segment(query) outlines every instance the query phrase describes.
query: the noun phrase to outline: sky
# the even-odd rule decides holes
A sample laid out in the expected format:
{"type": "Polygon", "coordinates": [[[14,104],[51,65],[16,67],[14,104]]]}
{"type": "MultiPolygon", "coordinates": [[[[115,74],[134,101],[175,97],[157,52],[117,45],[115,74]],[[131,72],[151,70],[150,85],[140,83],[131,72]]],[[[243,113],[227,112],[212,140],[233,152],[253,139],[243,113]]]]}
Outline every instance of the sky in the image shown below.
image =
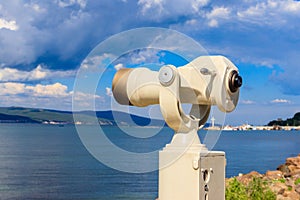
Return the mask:
{"type": "MultiPolygon", "coordinates": [[[[292,117],[294,113],[300,111],[300,86],[299,82],[300,72],[299,66],[300,52],[300,1],[288,0],[243,0],[239,1],[185,0],[69,0],[0,0],[0,107],[15,106],[45,108],[63,110],[72,110],[72,97],[74,93],[74,83],[78,69],[86,63],[86,58],[97,45],[114,35],[130,29],[145,27],[158,27],[171,29],[181,32],[199,43],[205,48],[209,55],[222,55],[228,57],[238,68],[243,80],[243,85],[240,91],[240,99],[235,111],[226,115],[226,123],[235,124],[249,123],[254,125],[265,124],[274,119],[292,117]]],[[[97,109],[104,110],[110,109],[112,99],[111,88],[111,80],[115,72],[120,68],[151,62],[156,59],[160,65],[172,62],[180,66],[181,60],[163,51],[141,51],[130,52],[114,63],[110,70],[106,70],[100,81],[96,92],[77,96],[79,102],[86,103],[97,101],[97,109]]],[[[160,112],[154,107],[152,112],[160,112]]]]}

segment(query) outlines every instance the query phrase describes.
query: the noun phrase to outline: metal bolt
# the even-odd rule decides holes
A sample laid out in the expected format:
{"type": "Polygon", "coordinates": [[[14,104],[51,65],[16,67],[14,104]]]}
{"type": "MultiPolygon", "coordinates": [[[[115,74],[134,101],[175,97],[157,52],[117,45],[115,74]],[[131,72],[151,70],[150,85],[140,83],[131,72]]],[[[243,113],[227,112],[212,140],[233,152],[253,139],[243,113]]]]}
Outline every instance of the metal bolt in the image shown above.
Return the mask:
{"type": "Polygon", "coordinates": [[[164,66],[160,69],[159,74],[159,80],[162,85],[167,86],[171,85],[173,82],[175,77],[175,73],[171,66],[164,66]]]}

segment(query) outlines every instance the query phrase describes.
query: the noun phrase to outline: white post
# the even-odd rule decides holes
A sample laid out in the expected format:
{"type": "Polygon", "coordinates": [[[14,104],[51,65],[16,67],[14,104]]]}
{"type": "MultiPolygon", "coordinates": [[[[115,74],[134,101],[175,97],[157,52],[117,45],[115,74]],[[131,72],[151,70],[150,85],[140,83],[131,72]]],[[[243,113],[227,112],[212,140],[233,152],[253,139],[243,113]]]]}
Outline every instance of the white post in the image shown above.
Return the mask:
{"type": "Polygon", "coordinates": [[[225,153],[217,151],[208,151],[204,144],[200,144],[196,129],[192,131],[188,133],[176,133],[173,138],[172,142],[165,147],[159,154],[159,195],[158,200],[225,200],[225,153]]]}

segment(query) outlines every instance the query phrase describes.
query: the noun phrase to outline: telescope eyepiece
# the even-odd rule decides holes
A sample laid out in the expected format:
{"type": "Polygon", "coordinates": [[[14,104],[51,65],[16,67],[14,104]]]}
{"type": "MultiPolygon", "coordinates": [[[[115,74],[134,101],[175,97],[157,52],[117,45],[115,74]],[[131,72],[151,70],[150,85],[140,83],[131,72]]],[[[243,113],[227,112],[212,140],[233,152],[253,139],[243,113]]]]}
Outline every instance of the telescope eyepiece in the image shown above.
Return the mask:
{"type": "Polygon", "coordinates": [[[232,93],[235,93],[242,85],[242,78],[238,73],[236,70],[233,70],[230,75],[229,80],[229,88],[232,93]]]}

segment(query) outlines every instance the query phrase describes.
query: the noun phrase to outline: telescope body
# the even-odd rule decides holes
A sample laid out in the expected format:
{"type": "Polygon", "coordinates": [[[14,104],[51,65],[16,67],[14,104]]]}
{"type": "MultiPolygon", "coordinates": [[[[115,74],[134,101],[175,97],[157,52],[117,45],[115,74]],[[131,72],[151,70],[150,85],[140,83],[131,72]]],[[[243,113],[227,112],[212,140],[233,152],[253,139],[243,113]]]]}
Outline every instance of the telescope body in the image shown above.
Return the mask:
{"type": "Polygon", "coordinates": [[[203,126],[208,118],[210,111],[212,105],[217,105],[220,110],[224,112],[230,112],[234,110],[237,104],[239,96],[239,89],[242,84],[242,78],[238,75],[238,70],[234,64],[226,58],[222,56],[203,56],[197,58],[188,64],[177,68],[171,65],[162,66],[159,71],[153,71],[147,68],[136,68],[132,69],[126,68],[119,70],[114,77],[112,89],[115,99],[121,104],[142,107],[155,104],[159,104],[163,116],[168,126],[175,130],[176,134],[173,137],[171,143],[166,145],[159,153],[159,200],[178,200],[187,199],[192,200],[225,199],[225,169],[226,161],[224,152],[214,151],[210,151],[201,143],[196,131],[203,126]],[[185,103],[193,105],[189,114],[185,114],[180,106],[185,103]]]}
{"type": "Polygon", "coordinates": [[[113,84],[112,88],[113,94],[117,102],[124,105],[131,105],[140,107],[144,107],[149,105],[160,104],[163,115],[168,125],[176,131],[181,129],[184,131],[192,127],[184,127],[194,118],[198,118],[202,126],[206,121],[210,111],[210,106],[217,105],[220,110],[224,112],[230,112],[234,110],[238,101],[239,93],[239,88],[242,83],[242,79],[238,74],[238,70],[232,62],[223,56],[201,56],[186,65],[177,68],[171,65],[164,66],[158,71],[153,71],[147,68],[124,68],[119,70],[116,74],[113,80],[113,84]],[[195,109],[191,111],[190,115],[185,115],[180,107],[183,103],[192,104],[195,109]]]}

